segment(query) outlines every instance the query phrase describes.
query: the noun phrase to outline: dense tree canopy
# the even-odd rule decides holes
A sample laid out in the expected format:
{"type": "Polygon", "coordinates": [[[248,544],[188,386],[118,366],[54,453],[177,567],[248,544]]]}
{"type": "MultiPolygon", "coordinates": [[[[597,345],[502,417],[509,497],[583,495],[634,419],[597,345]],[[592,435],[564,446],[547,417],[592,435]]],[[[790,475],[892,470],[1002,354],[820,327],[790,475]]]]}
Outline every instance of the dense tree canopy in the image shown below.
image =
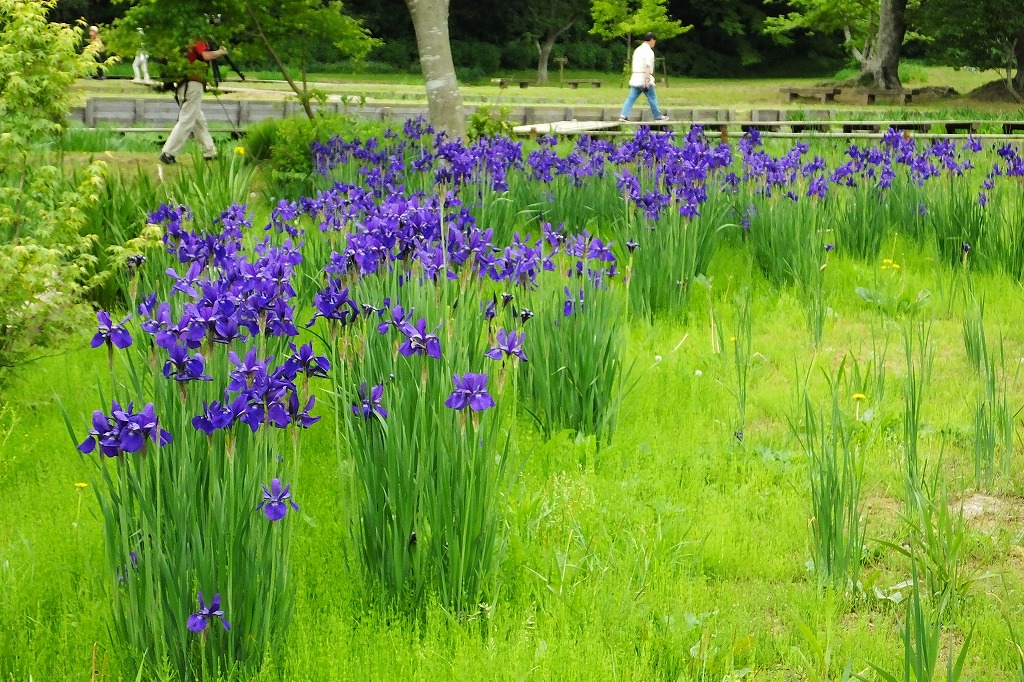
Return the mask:
{"type": "MultiPolygon", "coordinates": [[[[583,9],[583,15],[573,19],[559,36],[551,54],[568,56],[569,67],[613,71],[620,69],[624,49],[621,39],[607,39],[588,33],[594,24],[589,14],[590,0],[450,0],[449,25],[455,64],[461,77],[484,77],[506,69],[528,69],[538,65],[537,40],[543,44],[551,27],[563,19],[562,9],[583,9]]],[[[666,58],[670,73],[700,76],[749,75],[760,71],[812,73],[837,66],[843,55],[832,36],[795,34],[791,45],[780,46],[762,33],[763,18],[778,15],[789,8],[782,0],[766,5],[763,0],[666,0],[666,15],[696,29],[677,38],[659,40],[658,55],[666,58]]],[[[369,60],[412,72],[419,72],[413,26],[405,0],[345,0],[344,13],[360,20],[370,35],[383,41],[370,53],[369,60]]],[[[108,24],[130,7],[107,0],[60,0],[52,18],[69,23],[82,16],[90,23],[108,24]]],[[[272,60],[246,35],[234,36],[232,55],[273,68],[272,60]]],[[[346,58],[326,38],[306,36],[314,64],[329,64],[346,58]]],[[[198,11],[200,17],[220,2],[198,11]]]]}
{"type": "Polygon", "coordinates": [[[336,0],[221,0],[214,2],[199,0],[139,0],[116,23],[112,44],[128,44],[137,40],[137,29],[145,30],[149,52],[166,60],[172,77],[178,76],[183,67],[183,52],[190,42],[200,37],[223,44],[246,43],[264,51],[289,83],[309,116],[313,115],[310,102],[319,93],[309,89],[305,76],[317,42],[330,44],[344,54],[361,58],[375,43],[360,24],[345,13],[341,3],[336,0]],[[289,68],[299,68],[302,75],[301,87],[292,77],[289,68]]]}
{"type": "MultiPolygon", "coordinates": [[[[798,73],[818,73],[839,67],[844,61],[866,65],[877,38],[881,0],[665,0],[665,15],[695,29],[676,38],[659,40],[657,52],[666,59],[669,73],[698,76],[721,76],[798,73]]],[[[539,65],[540,50],[550,45],[550,56],[568,56],[570,68],[616,71],[622,65],[623,41],[591,34],[590,0],[449,0],[449,23],[453,61],[461,79],[481,78],[505,70],[525,70],[539,65]]],[[[928,40],[914,43],[914,55],[955,64],[1006,69],[1008,56],[1015,54],[1013,27],[1023,22],[1024,6],[1019,0],[982,0],[970,3],[953,0],[910,0],[905,16],[908,39],[922,33],[928,40]]],[[[345,0],[345,13],[360,20],[371,35],[382,40],[369,55],[370,62],[419,73],[415,33],[405,0],[345,0]]],[[[60,0],[52,17],[65,22],[83,16],[91,23],[107,23],[127,8],[104,0],[60,0]]],[[[327,64],[345,58],[327,39],[308,36],[312,63],[327,64]]],[[[248,61],[268,60],[262,51],[244,48],[250,37],[240,36],[240,52],[248,61]]],[[[1016,40],[1016,49],[1024,52],[1024,40],[1016,40]]]]}
{"type": "Polygon", "coordinates": [[[967,3],[956,0],[924,0],[923,11],[919,20],[923,29],[933,40],[933,52],[953,64],[1004,70],[1007,86],[1019,96],[1024,92],[1024,4],[1019,0],[977,0],[967,3]]]}

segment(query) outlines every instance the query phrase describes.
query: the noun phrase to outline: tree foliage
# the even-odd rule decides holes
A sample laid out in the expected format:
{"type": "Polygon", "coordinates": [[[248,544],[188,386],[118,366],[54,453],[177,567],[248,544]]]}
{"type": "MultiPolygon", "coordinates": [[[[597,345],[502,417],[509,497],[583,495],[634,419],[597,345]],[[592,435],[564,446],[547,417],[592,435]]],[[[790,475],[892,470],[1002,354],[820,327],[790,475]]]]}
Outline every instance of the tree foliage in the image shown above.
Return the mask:
{"type": "Polygon", "coordinates": [[[919,20],[922,27],[934,41],[934,49],[948,61],[957,65],[966,65],[1003,70],[1008,85],[1013,91],[1024,87],[1024,66],[1021,62],[1024,51],[1024,4],[1019,0],[977,0],[968,4],[957,0],[925,0],[919,20]],[[1016,79],[1012,76],[1014,67],[1017,71],[1016,79]]]}
{"type": "Polygon", "coordinates": [[[870,51],[878,26],[879,0],[789,0],[788,4],[792,11],[780,16],[766,18],[764,25],[764,31],[784,45],[791,45],[794,33],[803,32],[842,36],[844,48],[861,64],[865,61],[870,51]]]}
{"type": "Polygon", "coordinates": [[[523,32],[526,38],[534,44],[538,55],[538,83],[547,83],[548,59],[555,42],[567,31],[586,17],[589,11],[589,0],[550,0],[546,3],[533,0],[525,2],[524,10],[521,14],[523,25],[523,32]]]}
{"type": "Polygon", "coordinates": [[[69,85],[77,78],[95,72],[97,66],[91,46],[81,54],[82,28],[47,22],[47,11],[53,7],[53,0],[0,0],[0,385],[13,370],[80,326],[85,309],[78,304],[79,296],[90,283],[89,272],[95,260],[89,253],[94,237],[80,234],[85,223],[85,207],[96,200],[96,190],[103,182],[103,165],[96,162],[85,169],[78,184],[69,184],[62,169],[47,162],[53,144],[62,133],[70,107],[69,85]]]}
{"type": "Polygon", "coordinates": [[[274,62],[293,90],[309,116],[313,116],[310,101],[323,98],[323,93],[309,88],[306,76],[315,45],[326,42],[335,46],[343,56],[362,58],[377,43],[357,20],[345,14],[343,4],[336,0],[219,0],[215,2],[196,0],[139,0],[117,24],[110,43],[121,50],[137,41],[137,28],[144,29],[151,53],[168,61],[167,74],[172,78],[179,76],[183,68],[183,55],[191,41],[201,36],[229,46],[237,44],[264,51],[274,62]],[[290,68],[298,68],[301,77],[297,83],[290,68]]]}
{"type": "Polygon", "coordinates": [[[672,19],[667,13],[667,0],[591,0],[591,12],[594,24],[591,33],[610,39],[640,35],[649,32],[655,33],[659,39],[667,39],[689,31],[693,26],[683,26],[680,21],[672,19]]]}
{"type": "Polygon", "coordinates": [[[763,37],[763,29],[767,16],[764,3],[741,0],[690,0],[689,5],[695,25],[699,27],[694,33],[701,33],[709,45],[726,45],[739,56],[742,65],[751,65],[763,60],[763,43],[767,42],[763,37]]]}

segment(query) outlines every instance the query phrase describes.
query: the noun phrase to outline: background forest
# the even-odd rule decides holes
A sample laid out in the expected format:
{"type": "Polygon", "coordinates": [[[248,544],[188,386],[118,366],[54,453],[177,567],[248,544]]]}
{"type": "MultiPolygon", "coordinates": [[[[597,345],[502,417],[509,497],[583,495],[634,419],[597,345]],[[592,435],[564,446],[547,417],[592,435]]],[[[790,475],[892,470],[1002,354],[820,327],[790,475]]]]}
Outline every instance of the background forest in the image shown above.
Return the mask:
{"type": "MultiPolygon", "coordinates": [[[[670,74],[695,77],[794,76],[830,73],[855,62],[877,25],[878,1],[827,2],[822,0],[667,0],[667,16],[693,29],[676,37],[659,41],[657,50],[670,74]]],[[[537,69],[538,52],[545,40],[557,32],[550,57],[568,57],[568,68],[617,72],[627,51],[622,39],[607,40],[591,31],[594,24],[590,0],[451,0],[449,21],[453,58],[461,81],[468,81],[504,71],[537,69]]],[[[971,39],[972,33],[992,37],[992,23],[1008,29],[1024,21],[1024,11],[1015,20],[1004,18],[1000,0],[987,0],[959,10],[948,0],[921,0],[908,3],[906,14],[909,31],[902,57],[963,66],[1002,67],[1001,47],[995,42],[971,39]]],[[[357,69],[381,72],[419,72],[413,25],[404,0],[346,0],[344,12],[359,21],[379,42],[357,69]]],[[[83,16],[88,23],[109,24],[126,12],[131,5],[103,0],[60,0],[50,19],[70,23],[83,16]]],[[[314,70],[352,70],[337,48],[325,40],[315,48],[314,70]]],[[[265,53],[255,46],[235,45],[233,54],[249,67],[273,67],[265,53]]]]}

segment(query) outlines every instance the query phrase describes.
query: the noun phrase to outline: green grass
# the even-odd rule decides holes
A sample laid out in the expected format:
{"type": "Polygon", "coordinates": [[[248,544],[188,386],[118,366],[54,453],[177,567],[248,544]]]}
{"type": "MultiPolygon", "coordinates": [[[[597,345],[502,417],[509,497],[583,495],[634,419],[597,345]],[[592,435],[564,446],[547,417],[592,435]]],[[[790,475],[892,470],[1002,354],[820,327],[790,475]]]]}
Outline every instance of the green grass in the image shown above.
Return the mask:
{"type": "MultiPolygon", "coordinates": [[[[714,285],[690,299],[686,322],[636,319],[628,331],[626,360],[639,384],[624,398],[613,443],[596,453],[592,441],[557,431],[546,441],[521,413],[517,444],[526,467],[503,504],[510,540],[497,599],[464,616],[453,615],[434,602],[414,617],[383,606],[365,582],[351,535],[356,509],[350,493],[351,461],[337,461],[327,398],[315,412],[325,416],[304,438],[302,466],[292,486],[308,520],[293,527],[295,612],[284,655],[265,666],[259,680],[734,680],[746,669],[757,680],[838,679],[850,660],[858,673],[873,663],[888,671],[902,668],[903,613],[912,564],[900,550],[911,534],[900,515],[904,511],[903,384],[907,371],[900,326],[909,310],[867,302],[855,289],[888,287],[889,298],[913,298],[922,289],[932,292],[927,306],[916,314],[932,320],[933,371],[921,399],[918,459],[941,466],[953,512],[975,494],[974,397],[982,382],[963,343],[963,320],[971,313],[962,278],[941,257],[908,237],[887,238],[879,258],[860,261],[835,254],[821,274],[829,307],[816,345],[806,328],[804,305],[792,286],[774,284],[749,268],[747,247],[727,240],[712,257],[707,278],[714,285]],[[863,495],[867,529],[861,598],[822,588],[806,564],[812,559],[810,463],[792,427],[801,419],[803,390],[820,405],[832,401],[827,380],[851,354],[864,367],[882,338],[888,340],[885,397],[842,382],[836,401],[864,445],[863,495]],[[750,288],[750,343],[744,351],[744,438],[736,440],[737,361],[729,338],[744,289],[750,288]],[[882,256],[901,264],[898,273],[882,269],[882,256]]],[[[139,671],[117,669],[104,590],[97,580],[105,561],[95,491],[74,485],[89,480],[91,469],[67,441],[55,394],[80,428],[99,403],[99,388],[106,374],[104,350],[88,350],[86,333],[62,354],[28,365],[6,398],[17,419],[0,451],[0,478],[5,502],[0,535],[0,680],[131,680],[139,671]]],[[[1003,614],[1018,617],[1024,607],[1024,517],[1020,505],[1024,484],[1020,463],[1011,459],[1010,472],[997,475],[986,490],[991,510],[966,520],[958,556],[968,574],[1004,577],[973,582],[942,628],[959,643],[974,628],[964,672],[975,679],[1000,682],[1021,678],[1003,614]]],[[[1024,323],[1021,285],[1001,274],[973,274],[973,294],[984,301],[988,339],[1004,330],[1008,375],[1005,391],[1012,410],[1024,403],[1019,364],[1024,345],[1012,332],[1024,323]]],[[[141,679],[161,679],[160,671],[143,670],[141,679]]],[[[10,422],[0,414],[0,435],[10,422]]]]}
{"type": "MultiPolygon", "coordinates": [[[[678,77],[670,72],[667,84],[658,85],[659,102],[667,109],[713,107],[743,111],[753,108],[787,109],[793,111],[828,109],[853,112],[867,109],[879,116],[890,116],[889,108],[883,105],[863,106],[858,99],[841,95],[836,104],[822,105],[814,103],[784,105],[778,89],[785,86],[813,86],[826,81],[833,82],[838,74],[825,73],[811,78],[760,78],[726,79],[678,77]]],[[[549,85],[520,89],[517,84],[503,90],[488,80],[461,84],[461,93],[466,106],[500,103],[620,107],[626,93],[626,83],[622,73],[565,70],[564,79],[600,79],[604,84],[599,88],[584,86],[574,89],[559,85],[558,70],[549,69],[549,85]]],[[[993,72],[971,72],[945,67],[926,67],[911,63],[906,70],[908,87],[948,86],[960,93],[959,97],[936,99],[919,98],[908,110],[934,115],[952,109],[974,118],[985,112],[1019,116],[1020,104],[981,102],[963,97],[970,91],[1001,76],[993,72]]],[[[358,98],[366,97],[369,102],[426,102],[421,74],[310,73],[309,80],[329,94],[358,98]]],[[[254,71],[246,74],[249,80],[243,83],[232,75],[223,85],[244,89],[246,93],[223,96],[251,98],[290,96],[291,92],[277,71],[254,71]],[[266,79],[277,83],[255,83],[255,79],[266,79]]],[[[170,98],[169,93],[158,94],[146,87],[122,80],[90,80],[79,81],[76,92],[92,95],[170,98]]],[[[536,80],[536,71],[503,71],[491,75],[536,80]]]]}
{"type": "MultiPolygon", "coordinates": [[[[328,418],[311,430],[296,490],[312,523],[295,528],[297,606],[285,656],[264,671],[263,679],[553,679],[720,679],[748,667],[762,680],[791,680],[814,653],[799,624],[831,644],[834,676],[853,658],[858,671],[869,661],[896,670],[900,659],[902,608],[872,595],[856,605],[823,591],[804,565],[810,558],[808,462],[789,430],[797,367],[833,368],[847,351],[863,358],[876,312],[852,293],[853,286],[871,281],[873,267],[837,259],[829,265],[836,309],[816,352],[802,331],[802,307],[788,290],[777,296],[764,280],[754,279],[751,375],[744,442],[738,444],[718,406],[731,404],[732,358],[711,348],[704,297],[694,297],[692,323],[633,327],[629,355],[645,373],[625,402],[615,442],[597,455],[561,434],[545,444],[524,425],[520,447],[530,455],[524,475],[507,503],[511,537],[500,599],[467,618],[456,618],[434,605],[416,619],[377,606],[362,582],[347,536],[349,519],[330,510],[349,509],[346,491],[338,481],[328,418]]],[[[5,512],[0,519],[0,618],[0,673],[16,678],[89,680],[95,643],[102,680],[135,675],[112,668],[102,592],[95,578],[103,559],[93,490],[74,487],[89,471],[67,441],[51,398],[57,392],[72,415],[85,415],[98,403],[94,385],[105,372],[103,351],[78,350],[33,364],[10,394],[19,419],[5,448],[5,512]]],[[[971,407],[963,398],[963,378],[973,374],[960,340],[960,309],[942,299],[933,303],[936,368],[923,404],[922,456],[933,458],[943,451],[954,500],[970,494],[973,466],[970,450],[971,407]]],[[[861,580],[884,591],[909,578],[909,562],[877,541],[901,542],[900,391],[893,390],[875,412],[879,436],[864,457],[869,556],[861,580]]],[[[1024,606],[1018,553],[1022,527],[1014,508],[1023,483],[1018,467],[990,493],[1003,503],[1003,512],[968,524],[965,552],[973,569],[1006,575],[1009,593],[1001,597],[1012,614],[1024,606]]],[[[965,671],[992,681],[1016,679],[997,602],[981,587],[971,591],[953,625],[976,627],[965,671]]],[[[1024,323],[1020,291],[995,275],[977,280],[986,293],[987,315],[1012,329],[1024,323]]],[[[912,287],[934,285],[936,264],[899,242],[894,253],[912,287]]],[[[714,281],[739,283],[736,252],[727,249],[712,262],[714,281]]],[[[812,371],[809,392],[824,399],[827,390],[820,372],[812,371]]],[[[894,350],[889,357],[890,380],[899,381],[902,360],[894,350]]],[[[713,303],[724,310],[735,304],[723,291],[713,303]]],[[[1015,380],[1011,390],[1019,403],[1023,388],[1015,380]]]]}

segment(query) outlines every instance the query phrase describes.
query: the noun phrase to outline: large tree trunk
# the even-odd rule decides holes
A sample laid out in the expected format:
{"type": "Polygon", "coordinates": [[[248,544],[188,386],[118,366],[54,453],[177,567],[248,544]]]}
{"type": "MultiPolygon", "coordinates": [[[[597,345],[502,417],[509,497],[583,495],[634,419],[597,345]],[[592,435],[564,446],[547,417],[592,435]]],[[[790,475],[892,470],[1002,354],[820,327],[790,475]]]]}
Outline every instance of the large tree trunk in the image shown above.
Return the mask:
{"type": "Polygon", "coordinates": [[[556,30],[552,29],[547,31],[544,42],[535,41],[535,45],[538,51],[538,84],[546,84],[548,81],[548,67],[550,56],[557,39],[577,21],[577,17],[575,16],[562,27],[556,30]]]}
{"type": "Polygon", "coordinates": [[[1015,91],[1019,92],[1024,91],[1024,28],[1017,34],[1014,48],[1017,72],[1013,82],[1015,91]]]}
{"type": "Polygon", "coordinates": [[[436,128],[446,131],[452,138],[465,137],[465,120],[463,115],[461,97],[453,63],[448,27],[449,9],[449,0],[406,0],[414,26],[422,71],[425,81],[430,123],[436,128]]]}
{"type": "Polygon", "coordinates": [[[558,34],[552,32],[548,32],[543,43],[538,40],[534,42],[538,53],[538,73],[537,80],[538,84],[544,84],[548,83],[548,68],[550,56],[558,34]]]}
{"type": "Polygon", "coordinates": [[[879,26],[873,49],[864,67],[864,75],[870,74],[877,88],[892,90],[902,88],[898,72],[902,46],[906,32],[905,13],[908,0],[880,0],[879,26]]]}

